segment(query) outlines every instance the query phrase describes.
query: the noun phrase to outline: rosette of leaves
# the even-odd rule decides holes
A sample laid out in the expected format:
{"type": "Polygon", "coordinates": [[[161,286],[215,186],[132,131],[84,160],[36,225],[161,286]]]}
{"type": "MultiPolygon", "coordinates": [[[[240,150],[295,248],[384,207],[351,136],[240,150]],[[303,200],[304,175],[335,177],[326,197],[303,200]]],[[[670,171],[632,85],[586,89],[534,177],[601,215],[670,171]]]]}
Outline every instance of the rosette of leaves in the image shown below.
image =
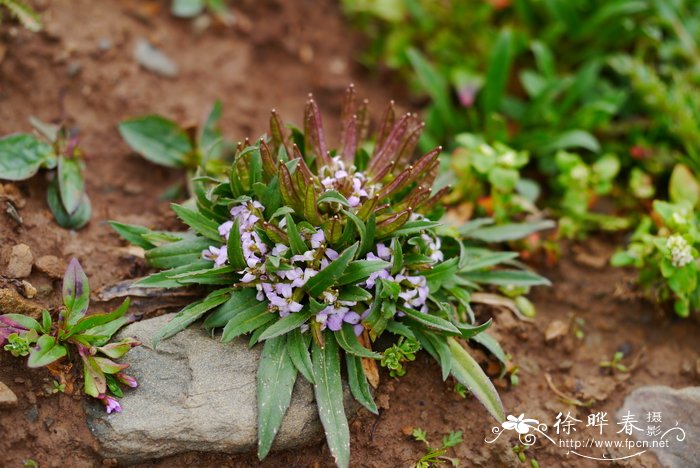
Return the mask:
{"type": "Polygon", "coordinates": [[[414,115],[397,116],[392,105],[386,110],[372,145],[366,141],[369,126],[366,102],[357,103],[352,86],[347,92],[342,112],[342,133],[338,150],[328,147],[317,104],[310,98],[306,106],[303,131],[293,128],[289,134],[276,112],[271,115],[269,135],[253,144],[240,144],[226,179],[194,178],[194,199],[186,205],[172,205],[175,212],[191,229],[185,233],[160,232],[114,222],[113,226],[125,239],[145,249],[149,265],[162,270],[138,282],[139,286],[174,288],[195,284],[213,289],[206,297],[185,307],[160,331],[156,341],[174,335],[205,315],[204,327],[221,330],[224,343],[248,334],[251,345],[262,343],[263,348],[257,376],[259,458],[266,457],[290,402],[292,390],[298,374],[312,383],[330,450],[339,466],[349,465],[349,430],[343,406],[341,368],[344,361],[351,394],[370,411],[377,413],[365,368],[383,355],[371,349],[374,340],[386,333],[418,343],[436,359],[445,379],[452,375],[472,392],[496,419],[503,420],[502,404],[491,382],[464,346],[464,342],[482,333],[491,323],[476,323],[470,305],[470,292],[484,284],[546,285],[546,279],[515,266],[513,253],[496,252],[463,243],[456,231],[436,221],[442,211],[439,201],[446,189],[433,194],[430,187],[437,174],[439,147],[416,159],[413,155],[422,127],[414,115]],[[493,269],[499,263],[509,264],[510,268],[493,269]]]}
{"type": "Polygon", "coordinates": [[[113,335],[124,325],[133,320],[127,313],[129,300],[125,300],[120,307],[110,313],[87,315],[90,290],[88,280],[77,259],[72,259],[65,274],[63,282],[63,305],[55,321],[47,310],[44,310],[40,322],[25,315],[12,313],[0,315],[0,345],[15,356],[28,356],[28,365],[32,368],[52,366],[72,354],[80,357],[83,371],[84,393],[101,401],[105,406],[107,412],[120,411],[121,407],[115,397],[123,396],[122,385],[137,387],[136,380],[123,372],[130,365],[113,361],[124,356],[131,348],[141,344],[133,338],[125,338],[117,342],[110,342],[113,335]]]}
{"type": "Polygon", "coordinates": [[[633,266],[640,270],[639,282],[647,291],[652,291],[659,302],[673,300],[675,312],[682,317],[686,317],[700,310],[700,214],[697,209],[700,199],[700,185],[688,168],[682,165],[677,165],[672,174],[669,188],[670,202],[655,199],[651,216],[643,218],[632,235],[630,244],[624,250],[617,252],[610,261],[615,266],[633,266]]]}
{"type": "Polygon", "coordinates": [[[15,181],[25,180],[33,177],[40,169],[57,170],[47,190],[47,201],[57,223],[62,227],[70,229],[80,229],[86,225],[92,214],[91,203],[85,191],[85,181],[82,173],[84,168],[83,155],[76,136],[72,135],[65,126],[48,124],[32,118],[31,121],[40,136],[28,133],[20,133],[8,135],[0,139],[0,179],[15,181]]]}

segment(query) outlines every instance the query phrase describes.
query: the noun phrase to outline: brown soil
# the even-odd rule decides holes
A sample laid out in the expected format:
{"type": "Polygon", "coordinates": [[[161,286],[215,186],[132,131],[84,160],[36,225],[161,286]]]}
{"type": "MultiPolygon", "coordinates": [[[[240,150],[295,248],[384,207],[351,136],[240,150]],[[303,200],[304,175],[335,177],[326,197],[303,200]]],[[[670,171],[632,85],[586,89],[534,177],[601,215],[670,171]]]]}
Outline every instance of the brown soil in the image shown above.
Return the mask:
{"type": "MultiPolygon", "coordinates": [[[[77,255],[89,275],[93,289],[143,273],[143,268],[105,223],[111,219],[157,227],[176,225],[166,202],[159,199],[167,187],[181,180],[182,174],[152,165],[130,153],[114,127],[123,118],[147,112],[161,113],[181,122],[198,122],[215,99],[223,100],[225,111],[222,124],[227,135],[256,137],[264,131],[269,110],[275,106],[285,118],[298,122],[307,92],[315,93],[332,131],[336,127],[342,89],[351,81],[374,103],[375,115],[389,98],[402,99],[401,90],[369,76],[356,65],[357,39],[343,20],[335,1],[298,0],[293,2],[240,0],[234,3],[238,22],[232,29],[215,25],[198,35],[190,22],[177,20],[168,15],[167,2],[135,1],[45,0],[36,3],[43,12],[47,31],[34,35],[5,23],[0,28],[0,47],[7,50],[0,64],[0,134],[29,130],[28,117],[34,114],[45,121],[66,117],[79,130],[88,156],[87,181],[95,212],[89,226],[77,233],[57,228],[45,204],[46,176],[17,184],[25,206],[19,211],[25,223],[19,227],[9,216],[0,215],[0,257],[4,258],[17,242],[30,245],[35,258],[50,254],[66,259],[77,255]],[[142,36],[152,41],[179,63],[179,77],[169,80],[142,70],[131,57],[134,44],[142,36]],[[99,46],[108,40],[108,51],[99,46]]],[[[480,310],[483,318],[495,314],[494,332],[520,368],[520,385],[511,389],[502,378],[498,382],[506,410],[552,423],[557,412],[570,411],[583,420],[589,412],[603,410],[613,414],[631,388],[656,382],[677,387],[697,384],[697,324],[673,319],[630,292],[631,274],[604,266],[592,266],[612,253],[612,243],[599,238],[586,245],[589,251],[571,245],[558,266],[542,270],[556,285],[533,293],[539,313],[533,323],[520,322],[505,311],[480,310]],[[620,348],[625,351],[628,366],[639,356],[636,367],[627,374],[607,375],[597,364],[620,348]],[[554,320],[572,323],[581,318],[582,340],[570,333],[548,343],[543,334],[554,320]],[[582,400],[597,399],[589,409],[562,404],[544,380],[548,373],[559,390],[582,400]]],[[[465,441],[450,453],[467,466],[505,466],[517,463],[510,449],[515,440],[494,445],[483,443],[495,423],[471,397],[464,401],[452,390],[453,382],[441,383],[439,372],[426,356],[420,356],[400,381],[383,375],[377,398],[382,407],[380,418],[362,410],[352,423],[352,466],[410,466],[421,454],[424,448],[404,433],[411,427],[423,427],[434,442],[451,430],[463,430],[465,441]]],[[[97,445],[86,426],[81,396],[50,393],[50,375],[44,370],[31,371],[7,353],[0,353],[0,378],[19,396],[17,409],[0,409],[0,466],[21,467],[25,459],[35,459],[43,467],[112,465],[97,454],[97,445]]],[[[274,454],[261,464],[253,457],[190,453],[156,462],[152,466],[331,466],[325,444],[301,450],[274,454]]],[[[593,466],[544,445],[528,451],[544,466],[593,466]]],[[[57,306],[56,281],[36,271],[27,279],[39,290],[37,301],[47,307],[57,306]]],[[[654,456],[646,455],[628,466],[656,466],[654,456]]]]}

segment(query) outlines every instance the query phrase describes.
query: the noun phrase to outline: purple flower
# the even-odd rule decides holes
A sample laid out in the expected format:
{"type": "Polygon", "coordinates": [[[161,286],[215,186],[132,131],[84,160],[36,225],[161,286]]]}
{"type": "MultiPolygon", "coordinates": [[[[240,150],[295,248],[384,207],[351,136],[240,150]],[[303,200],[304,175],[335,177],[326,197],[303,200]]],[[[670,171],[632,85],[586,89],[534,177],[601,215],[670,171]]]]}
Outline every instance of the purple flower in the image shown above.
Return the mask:
{"type": "Polygon", "coordinates": [[[392,253],[391,249],[387,247],[383,244],[379,243],[376,245],[377,255],[381,260],[390,261],[392,260],[392,253]]]}
{"type": "Polygon", "coordinates": [[[316,249],[317,248],[321,247],[321,246],[325,241],[325,237],[324,233],[322,229],[318,229],[317,232],[312,235],[310,239],[312,248],[316,249]]]}
{"type": "Polygon", "coordinates": [[[223,266],[228,260],[227,255],[227,247],[223,246],[218,248],[214,246],[210,246],[210,247],[202,252],[202,257],[209,260],[213,260],[217,267],[223,266]]]}
{"type": "Polygon", "coordinates": [[[137,380],[133,377],[123,373],[119,373],[115,374],[115,376],[120,382],[132,388],[137,388],[138,384],[137,380]]]}
{"type": "Polygon", "coordinates": [[[221,236],[228,240],[231,228],[233,227],[233,221],[226,221],[218,227],[218,231],[221,236]]]}
{"type": "Polygon", "coordinates": [[[98,397],[105,407],[106,413],[110,414],[113,412],[121,412],[122,409],[118,401],[114,398],[110,396],[102,394],[98,397]]]}

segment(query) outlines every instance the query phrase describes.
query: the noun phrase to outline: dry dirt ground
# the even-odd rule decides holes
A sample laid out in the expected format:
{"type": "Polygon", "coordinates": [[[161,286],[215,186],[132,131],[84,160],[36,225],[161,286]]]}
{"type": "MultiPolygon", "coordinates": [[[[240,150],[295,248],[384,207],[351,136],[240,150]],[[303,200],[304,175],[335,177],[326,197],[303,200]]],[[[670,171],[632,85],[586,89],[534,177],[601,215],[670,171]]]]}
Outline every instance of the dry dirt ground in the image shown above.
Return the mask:
{"type": "MultiPolygon", "coordinates": [[[[275,108],[288,120],[299,122],[307,92],[315,93],[331,130],[336,127],[342,89],[351,81],[374,105],[375,117],[389,98],[410,106],[401,89],[387,83],[386,77],[371,77],[355,63],[360,44],[333,0],[235,1],[236,24],[231,28],[215,25],[199,33],[191,22],[170,17],[166,2],[136,1],[45,0],[35,3],[44,15],[45,31],[34,35],[5,23],[0,28],[0,134],[29,130],[29,115],[49,121],[65,118],[79,130],[87,159],[87,188],[95,208],[91,223],[78,233],[57,228],[45,203],[46,175],[20,183],[22,226],[0,213],[0,269],[13,244],[28,243],[35,258],[50,254],[65,259],[78,256],[95,288],[144,273],[143,263],[132,257],[105,221],[113,219],[157,228],[178,226],[161,196],[167,187],[181,180],[182,173],[157,167],[132,154],[119,137],[115,124],[127,117],[154,111],[182,122],[198,122],[216,98],[224,101],[223,129],[228,136],[257,137],[264,131],[269,110],[275,108]],[[132,57],[134,43],[144,37],[167,53],[179,66],[179,76],[170,80],[141,69],[132,57]]],[[[481,318],[496,316],[493,330],[520,369],[517,388],[502,379],[497,381],[507,411],[552,423],[557,412],[571,412],[581,421],[594,411],[615,412],[630,389],[655,382],[680,387],[698,383],[698,324],[674,319],[634,293],[631,273],[603,266],[614,248],[608,239],[594,239],[584,246],[563,245],[563,260],[553,268],[535,264],[555,285],[532,294],[539,313],[532,323],[517,320],[507,311],[480,309],[481,318]],[[608,375],[597,364],[620,349],[631,372],[608,375]],[[587,408],[564,403],[547,382],[547,374],[559,394],[591,404],[587,408]],[[545,332],[554,330],[552,323],[559,324],[564,335],[545,342],[545,332]]],[[[382,408],[380,418],[361,410],[352,423],[352,465],[374,467],[411,466],[425,450],[406,434],[411,427],[423,427],[434,442],[451,430],[463,430],[465,441],[447,454],[460,459],[463,466],[518,466],[511,448],[516,439],[503,437],[494,446],[484,443],[495,423],[473,398],[462,399],[453,390],[453,382],[442,383],[437,368],[421,355],[400,381],[384,375],[376,396],[382,408]]],[[[31,458],[44,467],[111,466],[113,460],[103,460],[85,423],[81,396],[48,393],[50,378],[44,370],[31,371],[4,352],[0,357],[0,378],[19,396],[18,408],[0,411],[0,466],[18,467],[31,458]]],[[[155,462],[147,466],[332,466],[326,446],[322,445],[272,455],[262,463],[249,456],[190,453],[155,462]]],[[[566,454],[565,450],[539,444],[527,452],[544,466],[601,466],[566,454]]],[[[37,300],[46,307],[57,307],[56,280],[36,271],[28,279],[39,291],[37,300]]],[[[658,466],[655,458],[648,454],[620,466],[658,466]]],[[[495,374],[494,366],[483,354],[481,361],[495,374]]]]}

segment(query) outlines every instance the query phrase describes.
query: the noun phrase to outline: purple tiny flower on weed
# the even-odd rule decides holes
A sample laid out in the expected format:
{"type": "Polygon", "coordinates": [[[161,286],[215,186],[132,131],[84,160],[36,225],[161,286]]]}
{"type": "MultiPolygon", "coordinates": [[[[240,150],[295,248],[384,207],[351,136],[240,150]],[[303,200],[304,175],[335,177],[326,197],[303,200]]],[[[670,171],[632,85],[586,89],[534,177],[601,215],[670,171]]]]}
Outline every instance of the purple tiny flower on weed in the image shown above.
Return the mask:
{"type": "Polygon", "coordinates": [[[121,406],[118,401],[114,398],[110,396],[102,394],[97,398],[104,404],[106,412],[110,414],[113,412],[121,412],[122,410],[121,406]]]}

